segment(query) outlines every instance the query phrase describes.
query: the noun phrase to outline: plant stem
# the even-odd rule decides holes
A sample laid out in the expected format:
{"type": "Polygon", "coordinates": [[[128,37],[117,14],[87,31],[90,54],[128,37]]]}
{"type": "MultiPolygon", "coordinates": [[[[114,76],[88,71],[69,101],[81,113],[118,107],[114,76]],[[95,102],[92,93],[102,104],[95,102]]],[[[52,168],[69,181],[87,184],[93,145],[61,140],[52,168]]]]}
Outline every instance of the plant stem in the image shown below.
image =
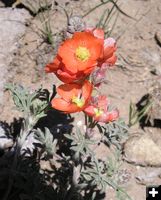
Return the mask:
{"type": "Polygon", "coordinates": [[[85,118],[85,126],[88,127],[88,117],[84,112],[85,118]]]}

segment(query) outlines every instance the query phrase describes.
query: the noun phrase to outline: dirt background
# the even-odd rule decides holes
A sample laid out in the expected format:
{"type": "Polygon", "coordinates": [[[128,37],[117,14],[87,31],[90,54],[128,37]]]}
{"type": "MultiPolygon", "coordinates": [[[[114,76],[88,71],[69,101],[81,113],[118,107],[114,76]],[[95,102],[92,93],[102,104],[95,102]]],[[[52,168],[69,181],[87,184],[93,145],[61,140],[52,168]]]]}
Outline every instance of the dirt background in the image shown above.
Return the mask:
{"type": "MultiPolygon", "coordinates": [[[[130,101],[137,103],[146,93],[153,93],[154,89],[159,90],[161,79],[161,48],[159,44],[159,37],[161,38],[161,0],[119,0],[118,4],[123,11],[135,19],[132,19],[120,13],[112,35],[117,41],[117,52],[118,60],[115,67],[107,71],[107,84],[103,86],[102,93],[107,95],[112,103],[117,106],[120,111],[120,116],[128,122],[129,105],[130,101]]],[[[12,58],[10,63],[6,67],[7,72],[5,78],[5,82],[11,82],[21,84],[34,90],[40,87],[47,88],[50,92],[52,89],[52,84],[58,84],[59,82],[53,74],[45,74],[44,69],[45,64],[52,60],[56,51],[56,49],[63,36],[63,31],[66,27],[67,20],[63,11],[55,4],[56,10],[53,10],[50,14],[50,21],[54,36],[54,48],[43,40],[42,35],[42,21],[40,20],[40,16],[36,15],[27,20],[25,32],[22,37],[17,40],[18,44],[17,48],[10,55],[12,58]]],[[[138,165],[130,164],[124,161],[122,166],[122,170],[126,171],[123,183],[122,183],[130,197],[134,200],[144,200],[146,197],[145,185],[153,184],[153,185],[161,183],[159,176],[161,173],[161,168],[150,168],[150,166],[142,167],[138,165]],[[136,179],[136,174],[139,173],[145,174],[141,170],[145,171],[149,174],[154,171],[154,179],[149,182],[144,180],[139,183],[136,179]]],[[[88,11],[91,8],[101,2],[97,0],[87,0],[69,1],[61,0],[57,1],[61,6],[65,6],[66,10],[73,13],[73,15],[82,15],[88,11]]],[[[4,91],[0,110],[2,121],[12,122],[14,117],[18,118],[21,115],[15,109],[11,98],[8,92],[4,91]]],[[[138,124],[130,129],[130,134],[140,134],[157,135],[157,139],[161,137],[161,131],[160,127],[146,127],[143,131],[138,124]]],[[[89,26],[95,26],[99,19],[101,13],[105,10],[107,5],[105,5],[96,10],[83,19],[87,24],[89,26]]],[[[158,106],[154,114],[155,118],[161,119],[161,114],[159,115],[161,109],[158,106]]],[[[112,189],[111,192],[108,191],[106,199],[111,200],[115,199],[112,189]]],[[[105,155],[104,148],[98,150],[101,155],[105,155]]],[[[23,4],[18,9],[26,9],[23,4]]],[[[1,7],[4,7],[4,2],[1,2],[1,7]]]]}

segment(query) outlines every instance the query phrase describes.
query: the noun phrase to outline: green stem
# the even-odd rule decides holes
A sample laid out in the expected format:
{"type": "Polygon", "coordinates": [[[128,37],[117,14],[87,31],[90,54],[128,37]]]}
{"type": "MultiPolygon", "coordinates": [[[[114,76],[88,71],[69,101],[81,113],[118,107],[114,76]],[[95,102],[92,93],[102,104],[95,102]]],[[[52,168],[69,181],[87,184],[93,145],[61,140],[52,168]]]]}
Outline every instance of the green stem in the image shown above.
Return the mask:
{"type": "Polygon", "coordinates": [[[97,5],[86,13],[87,14],[85,14],[81,17],[86,17],[88,15],[96,9],[103,5],[108,4],[106,3],[111,3],[116,7],[119,12],[127,17],[136,21],[136,19],[127,14],[121,9],[120,8],[114,0],[106,0],[108,1],[104,1],[97,5]]]}
{"type": "Polygon", "coordinates": [[[88,117],[84,112],[85,118],[85,126],[88,127],[88,117]]]}
{"type": "Polygon", "coordinates": [[[93,120],[95,121],[91,122],[91,125],[90,123],[89,128],[93,129],[98,123],[98,121],[93,120]]]}
{"type": "Polygon", "coordinates": [[[102,2],[94,7],[82,16],[82,17],[86,17],[88,15],[96,9],[105,4],[109,2],[109,1],[105,2],[102,2]]]}

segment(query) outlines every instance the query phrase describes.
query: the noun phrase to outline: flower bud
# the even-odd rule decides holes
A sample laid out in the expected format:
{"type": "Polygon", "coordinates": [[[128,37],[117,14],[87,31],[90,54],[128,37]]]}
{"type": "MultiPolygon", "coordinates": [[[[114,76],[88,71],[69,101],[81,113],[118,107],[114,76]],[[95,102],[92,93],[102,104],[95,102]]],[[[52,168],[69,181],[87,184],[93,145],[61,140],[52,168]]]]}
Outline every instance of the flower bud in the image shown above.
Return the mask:
{"type": "Polygon", "coordinates": [[[105,82],[106,73],[107,67],[107,66],[104,62],[101,67],[97,67],[93,72],[91,75],[92,82],[95,87],[99,87],[101,83],[105,82]]]}
{"type": "Polygon", "coordinates": [[[85,29],[85,24],[82,19],[82,17],[78,16],[71,16],[68,21],[68,23],[67,32],[71,33],[84,31],[85,29]]]}

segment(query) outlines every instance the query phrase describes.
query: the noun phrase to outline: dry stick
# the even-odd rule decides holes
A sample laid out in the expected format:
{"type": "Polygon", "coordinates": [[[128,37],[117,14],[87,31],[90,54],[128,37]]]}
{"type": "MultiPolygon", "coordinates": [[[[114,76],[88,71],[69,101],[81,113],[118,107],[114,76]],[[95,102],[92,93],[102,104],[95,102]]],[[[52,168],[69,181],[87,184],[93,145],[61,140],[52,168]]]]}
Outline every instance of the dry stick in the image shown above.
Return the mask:
{"type": "Polygon", "coordinates": [[[33,10],[33,14],[36,14],[36,9],[30,1],[27,1],[27,2],[29,5],[29,7],[30,5],[33,10]]]}
{"type": "Polygon", "coordinates": [[[103,5],[105,3],[100,3],[102,4],[99,4],[93,8],[81,17],[83,17],[83,18],[90,14],[92,12],[96,9],[103,5]]]}
{"type": "MultiPolygon", "coordinates": [[[[113,12],[114,9],[116,7],[113,5],[107,16],[106,16],[105,21],[104,20],[103,29],[105,28],[106,25],[108,24],[107,22],[108,22],[108,20],[112,12],[113,12]],[[106,23],[107,23],[107,24],[106,23]]],[[[110,20],[109,20],[110,21],[110,20]]]]}
{"type": "Polygon", "coordinates": [[[119,12],[128,17],[136,21],[136,19],[126,13],[121,9],[119,7],[115,1],[111,0],[107,0],[107,1],[101,3],[97,5],[86,13],[87,14],[85,14],[81,17],[86,17],[88,15],[96,9],[103,5],[107,4],[108,3],[113,3],[118,10],[119,12]]]}
{"type": "MultiPolygon", "coordinates": [[[[119,13],[117,9],[115,10],[113,11],[115,12],[111,12],[107,21],[105,25],[106,25],[106,28],[108,26],[111,20],[116,14],[118,12],[119,13]]],[[[108,32],[108,29],[107,31],[105,30],[105,34],[109,33],[108,32]]],[[[103,28],[105,29],[105,27],[103,28]]]]}
{"type": "MultiPolygon", "coordinates": [[[[146,17],[146,15],[150,12],[152,8],[149,8],[146,13],[142,14],[142,16],[140,18],[135,20],[136,22],[133,24],[129,24],[131,25],[127,24],[127,25],[123,31],[121,33],[116,39],[117,42],[122,36],[125,32],[138,23],[145,17],[146,17]]],[[[135,16],[138,14],[138,10],[137,13],[136,12],[135,16]]]]}
{"type": "Polygon", "coordinates": [[[112,3],[113,3],[120,13],[121,13],[127,17],[128,17],[136,21],[136,19],[126,13],[121,9],[120,8],[117,4],[117,3],[112,0],[109,1],[112,3]]]}
{"type": "Polygon", "coordinates": [[[109,8],[107,8],[103,13],[100,18],[96,26],[97,27],[103,28],[101,27],[103,27],[105,23],[106,22],[103,23],[103,21],[107,21],[106,20],[107,16],[109,15],[109,8]],[[105,18],[106,12],[107,13],[108,13],[106,17],[106,18],[105,18]],[[104,24],[102,26],[102,23],[104,24]],[[104,18],[106,19],[104,20],[104,19],[104,18]]]}
{"type": "MultiPolygon", "coordinates": [[[[67,21],[67,23],[66,26],[67,24],[66,28],[67,28],[70,16],[68,14],[67,10],[62,6],[58,5],[58,7],[59,7],[64,11],[67,21]]],[[[70,13],[70,15],[71,15],[71,14],[70,13]]]]}
{"type": "Polygon", "coordinates": [[[119,12],[118,12],[115,19],[111,29],[108,33],[108,38],[110,36],[116,24],[119,14],[119,12]]]}

